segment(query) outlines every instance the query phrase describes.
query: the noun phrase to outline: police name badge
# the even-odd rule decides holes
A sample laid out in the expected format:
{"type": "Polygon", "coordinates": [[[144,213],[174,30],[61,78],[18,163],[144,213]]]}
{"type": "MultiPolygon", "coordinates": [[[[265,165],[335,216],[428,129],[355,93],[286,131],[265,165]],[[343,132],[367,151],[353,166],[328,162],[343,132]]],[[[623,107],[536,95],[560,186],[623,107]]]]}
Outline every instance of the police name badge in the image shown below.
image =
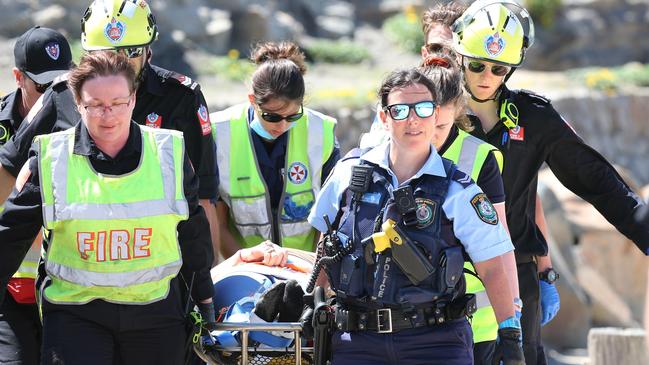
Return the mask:
{"type": "Polygon", "coordinates": [[[433,222],[435,217],[437,205],[435,201],[429,199],[421,198],[417,198],[415,199],[417,207],[416,209],[417,227],[418,229],[422,229],[430,226],[433,222]]]}
{"type": "Polygon", "coordinates": [[[496,211],[493,205],[484,193],[480,193],[471,198],[471,204],[480,219],[484,222],[493,225],[498,225],[498,216],[496,211]]]}

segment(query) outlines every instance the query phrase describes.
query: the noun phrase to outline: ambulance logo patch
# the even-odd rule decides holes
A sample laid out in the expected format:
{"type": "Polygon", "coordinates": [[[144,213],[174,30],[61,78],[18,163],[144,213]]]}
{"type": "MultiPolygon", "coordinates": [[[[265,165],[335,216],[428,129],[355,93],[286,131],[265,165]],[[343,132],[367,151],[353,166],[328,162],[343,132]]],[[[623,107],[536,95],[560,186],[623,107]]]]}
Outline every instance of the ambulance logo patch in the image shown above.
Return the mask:
{"type": "Polygon", "coordinates": [[[492,204],[484,193],[480,193],[471,198],[471,204],[475,210],[479,218],[486,223],[493,225],[498,225],[498,216],[496,211],[492,204]]]}
{"type": "Polygon", "coordinates": [[[287,176],[290,182],[294,184],[301,184],[305,182],[308,176],[308,171],[305,165],[300,162],[295,162],[290,165],[288,171],[287,176]]]}
{"type": "Polygon", "coordinates": [[[113,17],[110,23],[107,24],[103,32],[110,42],[114,43],[118,43],[123,39],[125,32],[126,28],[125,24],[117,20],[113,17]]]}
{"type": "Polygon", "coordinates": [[[417,198],[415,199],[417,206],[416,212],[417,224],[417,228],[421,229],[425,228],[429,226],[433,223],[436,213],[437,203],[433,200],[421,198],[417,198]]]}
{"type": "Polygon", "coordinates": [[[58,43],[54,42],[49,42],[45,47],[46,52],[49,57],[53,60],[58,60],[60,53],[60,47],[58,43]]]}
{"type": "Polygon", "coordinates": [[[509,130],[509,136],[511,140],[522,141],[524,141],[524,128],[519,125],[509,130]]]}
{"type": "Polygon", "coordinates": [[[210,121],[209,114],[206,107],[204,105],[200,105],[198,109],[197,113],[201,127],[202,133],[202,135],[207,135],[211,133],[211,125],[210,121]]]}
{"type": "Polygon", "coordinates": [[[149,113],[151,114],[147,115],[145,124],[147,127],[156,128],[161,128],[162,117],[155,113],[149,113]]]}
{"type": "Polygon", "coordinates": [[[497,32],[492,35],[487,36],[484,42],[485,50],[492,56],[497,56],[503,52],[505,45],[505,41],[500,36],[498,32],[497,32]]]}

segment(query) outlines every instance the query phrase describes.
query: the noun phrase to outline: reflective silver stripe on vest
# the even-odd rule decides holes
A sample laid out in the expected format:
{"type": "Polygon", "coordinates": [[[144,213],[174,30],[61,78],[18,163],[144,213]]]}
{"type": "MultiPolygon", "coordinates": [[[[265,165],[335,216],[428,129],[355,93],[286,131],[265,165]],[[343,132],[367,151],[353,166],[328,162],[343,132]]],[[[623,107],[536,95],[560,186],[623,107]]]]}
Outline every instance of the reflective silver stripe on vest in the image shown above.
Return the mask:
{"type": "Polygon", "coordinates": [[[457,163],[458,169],[463,172],[469,176],[471,176],[473,171],[475,161],[475,157],[478,149],[484,142],[474,137],[470,136],[466,136],[462,141],[462,145],[459,157],[457,163]]]}
{"type": "Polygon", "coordinates": [[[483,290],[478,292],[474,293],[476,297],[476,305],[477,309],[478,309],[491,306],[489,299],[485,290],[483,290]]]}
{"type": "Polygon", "coordinates": [[[216,141],[217,160],[219,173],[219,192],[221,197],[225,199],[227,204],[231,206],[229,199],[230,185],[230,162],[229,158],[231,137],[230,118],[234,118],[232,111],[234,107],[226,110],[214,113],[210,116],[211,120],[217,121],[213,127],[215,131],[216,141]]]}
{"type": "Polygon", "coordinates": [[[310,232],[313,227],[308,223],[309,222],[305,220],[300,222],[294,223],[285,223],[281,224],[282,237],[290,237],[295,236],[306,235],[310,233],[310,232]]]}
{"type": "MultiPolygon", "coordinates": [[[[156,132],[155,136],[160,160],[165,198],[160,200],[153,200],[130,203],[113,203],[105,204],[83,203],[67,203],[67,183],[70,141],[69,134],[64,134],[52,136],[50,146],[52,155],[58,157],[52,159],[52,190],[54,198],[54,206],[43,204],[44,219],[48,222],[52,222],[75,219],[107,220],[120,219],[134,219],[173,213],[181,215],[188,215],[188,205],[185,199],[175,199],[176,189],[176,180],[173,171],[175,171],[173,157],[173,139],[172,135],[161,130],[156,132]]],[[[144,147],[144,130],[142,130],[142,142],[144,147]]]]}
{"type": "Polygon", "coordinates": [[[134,285],[160,281],[164,277],[177,275],[182,264],[182,260],[178,260],[167,264],[166,265],[148,269],[118,273],[112,272],[108,273],[104,272],[95,272],[68,267],[60,264],[54,263],[48,260],[46,263],[46,270],[51,276],[83,286],[92,287],[90,286],[109,287],[126,287],[134,285]]]}
{"type": "Polygon", "coordinates": [[[251,202],[247,202],[243,199],[239,198],[230,198],[231,217],[243,238],[256,235],[271,240],[271,226],[267,211],[266,199],[264,195],[254,197],[250,197],[251,202]]]}
{"type": "Polygon", "coordinates": [[[314,192],[314,196],[317,196],[321,186],[321,176],[323,161],[323,138],[324,120],[320,114],[309,110],[308,117],[308,148],[307,152],[309,160],[309,166],[312,172],[311,177],[312,188],[314,192]]]}
{"type": "MultiPolygon", "coordinates": [[[[307,110],[308,125],[307,140],[307,154],[309,161],[309,167],[311,175],[311,187],[315,198],[320,190],[321,184],[321,176],[323,161],[323,137],[324,121],[322,115],[312,110],[307,110]]],[[[304,220],[297,222],[284,223],[280,224],[280,229],[282,237],[290,237],[307,235],[313,228],[305,216],[304,220]]],[[[284,201],[287,192],[283,191],[280,202],[284,201]]]]}

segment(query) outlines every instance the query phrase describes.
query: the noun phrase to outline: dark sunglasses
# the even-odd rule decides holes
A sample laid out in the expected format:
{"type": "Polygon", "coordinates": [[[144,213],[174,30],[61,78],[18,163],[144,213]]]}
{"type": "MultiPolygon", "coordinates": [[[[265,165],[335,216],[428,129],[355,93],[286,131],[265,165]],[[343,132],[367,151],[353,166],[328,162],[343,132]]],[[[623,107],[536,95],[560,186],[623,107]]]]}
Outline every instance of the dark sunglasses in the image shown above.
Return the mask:
{"type": "Polygon", "coordinates": [[[280,114],[267,112],[261,110],[261,106],[259,106],[261,113],[261,117],[266,121],[272,123],[277,123],[283,121],[281,120],[285,120],[288,122],[295,122],[302,118],[303,114],[303,105],[301,105],[298,113],[286,116],[280,114]]]}
{"type": "Polygon", "coordinates": [[[47,84],[42,84],[38,83],[31,78],[25,73],[23,71],[23,73],[25,76],[26,77],[32,81],[35,86],[35,89],[38,93],[43,94],[47,89],[49,87],[52,85],[52,82],[46,83],[47,84]]]}
{"type": "Polygon", "coordinates": [[[416,103],[410,104],[406,104],[402,103],[389,105],[383,108],[388,111],[392,119],[396,121],[401,121],[407,119],[410,113],[411,109],[413,109],[418,117],[422,118],[426,118],[432,116],[435,110],[436,104],[432,101],[421,101],[416,103]]]}
{"type": "Polygon", "coordinates": [[[115,51],[124,55],[128,58],[136,58],[141,56],[145,53],[146,47],[127,47],[123,48],[119,48],[115,49],[115,51]]]}
{"type": "MultiPolygon", "coordinates": [[[[484,63],[477,61],[469,61],[465,63],[469,71],[475,73],[482,73],[486,69],[486,65],[484,63]]],[[[492,65],[490,69],[492,74],[496,76],[504,76],[510,71],[510,67],[499,65],[492,65]]]]}

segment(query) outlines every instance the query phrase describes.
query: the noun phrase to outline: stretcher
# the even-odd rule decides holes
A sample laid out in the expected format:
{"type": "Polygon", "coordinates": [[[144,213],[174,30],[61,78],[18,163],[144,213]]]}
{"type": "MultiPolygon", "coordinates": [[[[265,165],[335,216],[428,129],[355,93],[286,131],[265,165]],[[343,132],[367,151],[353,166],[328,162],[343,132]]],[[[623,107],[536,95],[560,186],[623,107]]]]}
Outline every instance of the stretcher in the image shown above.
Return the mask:
{"type": "Polygon", "coordinates": [[[295,322],[251,323],[231,323],[224,322],[217,324],[216,330],[227,331],[238,331],[240,334],[241,346],[229,347],[224,347],[216,344],[213,348],[217,352],[222,362],[214,364],[225,365],[243,364],[258,365],[287,365],[291,364],[300,365],[309,365],[313,364],[313,347],[308,345],[302,335],[302,324],[295,322]],[[249,334],[252,331],[284,331],[293,333],[293,344],[289,347],[280,348],[264,346],[255,347],[250,345],[249,334]]]}

